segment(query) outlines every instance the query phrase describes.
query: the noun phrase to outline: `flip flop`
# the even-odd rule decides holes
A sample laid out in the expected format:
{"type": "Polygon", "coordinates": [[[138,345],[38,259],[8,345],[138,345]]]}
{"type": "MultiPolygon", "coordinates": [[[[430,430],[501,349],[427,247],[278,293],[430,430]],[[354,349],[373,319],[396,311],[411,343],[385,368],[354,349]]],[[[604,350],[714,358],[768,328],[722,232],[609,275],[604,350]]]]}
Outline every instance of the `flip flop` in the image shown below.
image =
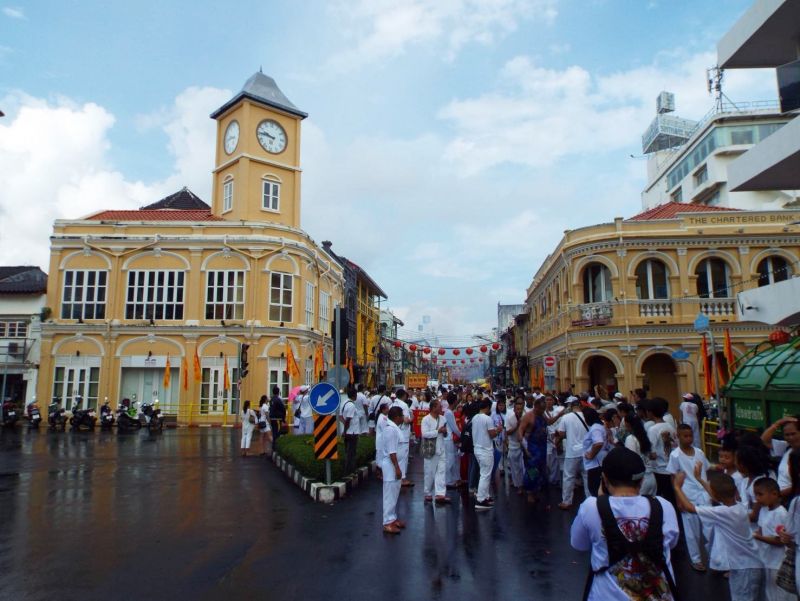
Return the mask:
{"type": "Polygon", "coordinates": [[[401,530],[396,525],[392,524],[383,527],[383,533],[386,534],[400,534],[401,530]]]}
{"type": "Polygon", "coordinates": [[[437,505],[441,505],[448,504],[452,503],[451,499],[447,497],[435,497],[435,502],[437,505]]]}
{"type": "Polygon", "coordinates": [[[707,570],[706,566],[701,562],[696,563],[690,565],[695,571],[700,572],[706,572],[707,570]]]}
{"type": "Polygon", "coordinates": [[[406,528],[406,523],[398,519],[393,522],[392,525],[396,526],[397,528],[404,529],[406,528]]]}

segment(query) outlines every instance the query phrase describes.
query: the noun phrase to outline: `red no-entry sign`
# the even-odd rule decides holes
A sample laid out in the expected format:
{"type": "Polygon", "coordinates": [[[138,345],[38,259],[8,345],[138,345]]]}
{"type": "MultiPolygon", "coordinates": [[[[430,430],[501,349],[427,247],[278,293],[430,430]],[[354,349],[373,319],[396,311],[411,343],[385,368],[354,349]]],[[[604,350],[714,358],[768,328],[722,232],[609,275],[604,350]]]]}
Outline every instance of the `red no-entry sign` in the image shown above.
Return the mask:
{"type": "Polygon", "coordinates": [[[547,377],[555,377],[557,370],[557,358],[554,356],[546,356],[543,358],[544,374],[547,377]]]}

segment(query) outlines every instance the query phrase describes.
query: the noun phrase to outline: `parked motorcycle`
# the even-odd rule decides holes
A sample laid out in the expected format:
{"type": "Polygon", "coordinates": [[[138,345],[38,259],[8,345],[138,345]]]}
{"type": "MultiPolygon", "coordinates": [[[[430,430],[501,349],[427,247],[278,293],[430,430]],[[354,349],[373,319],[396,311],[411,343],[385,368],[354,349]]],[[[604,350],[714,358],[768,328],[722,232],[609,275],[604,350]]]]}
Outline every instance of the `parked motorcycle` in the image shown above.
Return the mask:
{"type": "Polygon", "coordinates": [[[161,411],[159,407],[158,408],[159,402],[156,398],[153,403],[154,404],[143,403],[142,408],[142,415],[150,432],[162,432],[164,419],[161,415],[161,411]]]}
{"type": "Polygon", "coordinates": [[[118,432],[128,431],[141,428],[142,422],[139,418],[137,404],[127,399],[123,399],[117,410],[117,422],[118,432]]]}
{"type": "Polygon", "coordinates": [[[107,397],[100,409],[100,426],[102,430],[110,430],[113,426],[115,422],[115,418],[112,410],[110,406],[107,397]]]}
{"type": "Polygon", "coordinates": [[[79,409],[83,399],[78,395],[75,399],[72,409],[72,415],[69,420],[73,430],[79,430],[82,428],[93,430],[97,421],[95,408],[79,409]]]}
{"type": "Polygon", "coordinates": [[[12,400],[8,400],[2,403],[2,426],[13,428],[18,420],[17,409],[15,404],[12,400]]]}
{"type": "Polygon", "coordinates": [[[39,406],[34,399],[26,408],[26,416],[28,420],[29,429],[38,429],[41,421],[41,416],[39,406]]]}
{"type": "Polygon", "coordinates": [[[66,410],[61,406],[59,401],[53,401],[48,408],[48,422],[50,431],[55,431],[59,430],[64,431],[67,423],[66,410]]]}

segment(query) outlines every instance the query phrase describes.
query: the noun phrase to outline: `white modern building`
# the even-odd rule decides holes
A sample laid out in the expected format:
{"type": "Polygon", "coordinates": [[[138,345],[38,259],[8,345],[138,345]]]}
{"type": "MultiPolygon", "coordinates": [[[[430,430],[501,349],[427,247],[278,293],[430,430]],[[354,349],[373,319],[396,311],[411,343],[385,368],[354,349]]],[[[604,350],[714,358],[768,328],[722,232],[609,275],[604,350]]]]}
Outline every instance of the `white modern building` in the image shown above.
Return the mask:
{"type": "Polygon", "coordinates": [[[41,341],[41,315],[46,302],[47,275],[37,267],[27,266],[0,267],[0,399],[5,400],[10,399],[21,405],[26,404],[35,398],[41,341]]]}
{"type": "MultiPolygon", "coordinates": [[[[800,111],[800,0],[757,0],[718,43],[718,63],[723,69],[776,68],[781,108],[786,117],[795,117],[800,111]]],[[[800,189],[800,119],[793,119],[773,135],[750,148],[729,164],[729,185],[733,194],[756,194],[775,189],[800,189]]],[[[784,275],[776,279],[770,274],[769,285],[738,293],[738,308],[740,319],[764,322],[779,325],[796,325],[800,323],[800,280],[796,277],[789,279],[784,275]]],[[[796,265],[783,273],[799,273],[796,265]]]]}
{"type": "Polygon", "coordinates": [[[793,119],[794,115],[781,114],[777,100],[733,104],[723,99],[699,123],[672,115],[675,106],[673,94],[662,91],[657,100],[657,115],[642,137],[642,148],[647,157],[647,183],[642,193],[642,204],[644,211],[669,202],[675,202],[750,210],[771,210],[797,207],[800,203],[800,192],[780,186],[746,190],[733,189],[729,167],[740,156],[778,132],[793,119]]]}

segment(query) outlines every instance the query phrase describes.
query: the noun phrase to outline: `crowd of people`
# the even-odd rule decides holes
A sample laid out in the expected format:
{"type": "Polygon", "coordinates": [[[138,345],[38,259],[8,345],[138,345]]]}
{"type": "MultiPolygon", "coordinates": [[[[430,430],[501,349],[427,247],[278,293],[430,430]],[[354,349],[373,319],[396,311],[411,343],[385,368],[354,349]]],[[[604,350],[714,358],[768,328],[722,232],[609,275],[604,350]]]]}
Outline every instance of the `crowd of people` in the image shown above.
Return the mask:
{"type": "MultiPolygon", "coordinates": [[[[424,462],[423,502],[444,506],[453,502],[449,493],[460,488],[478,512],[492,510],[499,487],[506,485],[537,510],[548,511],[549,505],[538,505],[549,487],[561,487],[559,509],[569,512],[578,497],[583,498],[571,527],[571,545],[578,550],[592,552],[585,600],[630,599],[666,601],[679,599],[671,564],[671,549],[683,543],[693,569],[701,573],[711,569],[727,577],[732,601],[798,599],[799,573],[794,557],[800,534],[800,422],[791,416],[781,419],[762,434],[720,432],[719,462],[711,465],[703,450],[701,435],[706,409],[697,394],[685,393],[672,414],[666,398],[648,398],[644,390],[608,395],[602,387],[576,395],[519,389],[493,390],[478,385],[388,391],[383,385],[372,393],[360,385],[349,387],[340,408],[340,429],[345,441],[345,473],[354,470],[359,436],[375,437],[376,461],[383,488],[383,533],[397,535],[407,526],[396,514],[400,492],[415,485],[408,476],[409,449],[416,447],[424,462]],[[413,426],[419,415],[423,415],[416,435],[413,426]]],[[[275,431],[273,405],[264,398],[258,412],[247,414],[250,430],[275,431]]],[[[298,432],[311,432],[303,416],[304,390],[291,408],[298,432]]],[[[287,411],[277,396],[279,414],[287,411]]]]}

